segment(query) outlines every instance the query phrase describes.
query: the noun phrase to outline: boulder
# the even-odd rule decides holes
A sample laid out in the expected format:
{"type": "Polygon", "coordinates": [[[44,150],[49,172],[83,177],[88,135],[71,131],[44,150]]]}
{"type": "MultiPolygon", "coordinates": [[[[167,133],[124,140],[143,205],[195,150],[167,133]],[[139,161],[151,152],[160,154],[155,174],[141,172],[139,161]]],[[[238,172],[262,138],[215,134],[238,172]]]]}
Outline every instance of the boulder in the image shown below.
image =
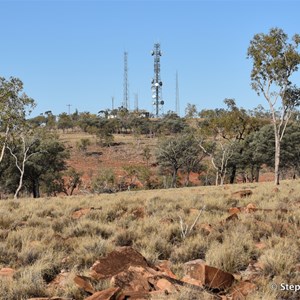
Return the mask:
{"type": "Polygon", "coordinates": [[[188,275],[185,275],[181,280],[181,281],[190,285],[194,285],[196,286],[203,287],[203,283],[199,280],[193,278],[188,275]]]}
{"type": "Polygon", "coordinates": [[[124,290],[126,291],[122,291],[117,297],[116,300],[129,300],[127,299],[134,300],[147,300],[151,299],[150,296],[155,293],[160,295],[163,293],[160,291],[145,292],[141,291],[130,291],[124,290]]]}
{"type": "Polygon", "coordinates": [[[156,265],[156,268],[161,272],[169,277],[176,279],[177,279],[176,275],[171,271],[171,262],[167,260],[163,260],[159,262],[160,263],[156,265]]]}
{"type": "Polygon", "coordinates": [[[156,286],[158,290],[160,290],[165,291],[163,292],[170,294],[168,293],[173,293],[177,292],[176,286],[171,283],[171,282],[164,278],[159,279],[156,283],[156,286]]]}
{"type": "Polygon", "coordinates": [[[74,281],[78,287],[83,289],[85,291],[89,293],[93,294],[95,291],[93,287],[90,282],[92,280],[89,277],[77,275],[74,277],[74,281]]]}
{"type": "Polygon", "coordinates": [[[111,287],[113,288],[104,289],[106,290],[99,291],[90,296],[84,299],[87,300],[113,300],[117,299],[117,296],[121,289],[117,287],[111,287]]]}
{"type": "Polygon", "coordinates": [[[111,282],[113,286],[119,287],[125,290],[133,291],[137,292],[140,291],[145,292],[149,292],[153,290],[155,290],[153,284],[149,283],[149,279],[154,276],[148,271],[144,268],[139,266],[130,266],[127,270],[123,271],[112,277],[111,282]]]}
{"type": "Polygon", "coordinates": [[[233,284],[234,280],[234,276],[229,273],[208,265],[202,260],[198,258],[198,260],[191,261],[184,264],[185,270],[185,274],[191,278],[201,282],[203,286],[213,289],[223,290],[229,288],[233,284]]]}
{"type": "Polygon", "coordinates": [[[126,246],[124,247],[120,247],[116,249],[110,253],[104,258],[99,259],[91,268],[91,276],[95,279],[99,280],[101,279],[110,278],[116,275],[121,272],[123,272],[130,267],[139,266],[146,268],[150,266],[149,265],[144,257],[140,253],[136,251],[131,247],[126,246]]]}

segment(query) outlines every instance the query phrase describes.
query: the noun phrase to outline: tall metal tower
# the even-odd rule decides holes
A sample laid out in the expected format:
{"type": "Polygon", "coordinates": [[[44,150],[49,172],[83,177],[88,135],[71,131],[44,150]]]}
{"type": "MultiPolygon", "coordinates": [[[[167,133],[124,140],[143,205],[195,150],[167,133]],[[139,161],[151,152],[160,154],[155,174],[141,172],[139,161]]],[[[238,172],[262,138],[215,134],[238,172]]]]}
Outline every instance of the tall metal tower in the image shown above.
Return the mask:
{"type": "Polygon", "coordinates": [[[179,117],[180,113],[179,98],[179,90],[178,77],[178,73],[176,70],[176,113],[179,117]]]}
{"type": "Polygon", "coordinates": [[[155,43],[154,45],[154,49],[152,50],[151,55],[154,56],[154,77],[152,80],[152,97],[153,101],[152,103],[154,107],[155,111],[155,116],[158,117],[163,107],[164,103],[165,102],[161,99],[162,97],[162,82],[160,76],[160,57],[162,54],[160,48],[160,43],[155,43]]]}
{"type": "Polygon", "coordinates": [[[114,96],[112,96],[112,110],[114,110],[114,96]]]}
{"type": "Polygon", "coordinates": [[[127,109],[129,109],[129,91],[128,74],[128,53],[126,52],[124,52],[124,74],[123,91],[123,107],[127,109]]]}
{"type": "Polygon", "coordinates": [[[135,106],[134,110],[138,112],[139,108],[138,103],[138,93],[135,93],[135,105],[133,106],[135,106]]]}

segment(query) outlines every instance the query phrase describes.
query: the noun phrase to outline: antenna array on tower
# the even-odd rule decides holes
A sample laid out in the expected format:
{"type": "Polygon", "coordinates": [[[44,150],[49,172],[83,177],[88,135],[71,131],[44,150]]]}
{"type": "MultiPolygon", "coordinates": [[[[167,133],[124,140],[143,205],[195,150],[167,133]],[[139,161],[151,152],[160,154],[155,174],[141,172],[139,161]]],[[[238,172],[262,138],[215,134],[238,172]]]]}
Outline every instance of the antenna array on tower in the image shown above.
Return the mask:
{"type": "Polygon", "coordinates": [[[160,57],[162,54],[160,48],[160,43],[155,43],[154,45],[154,49],[152,50],[151,55],[154,56],[154,77],[152,80],[152,99],[153,99],[152,103],[154,107],[155,111],[155,116],[158,117],[163,108],[164,102],[161,98],[162,98],[162,82],[160,76],[160,57]]]}

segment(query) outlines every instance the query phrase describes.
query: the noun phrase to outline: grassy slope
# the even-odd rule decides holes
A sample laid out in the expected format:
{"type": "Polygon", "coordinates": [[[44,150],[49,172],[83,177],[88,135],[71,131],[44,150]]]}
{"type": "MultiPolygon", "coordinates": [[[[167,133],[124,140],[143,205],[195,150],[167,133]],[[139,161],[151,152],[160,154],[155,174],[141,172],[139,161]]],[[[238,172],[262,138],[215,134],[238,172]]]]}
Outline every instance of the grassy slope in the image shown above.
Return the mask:
{"type": "Polygon", "coordinates": [[[212,265],[227,271],[243,275],[250,261],[257,261],[265,266],[257,280],[259,288],[253,299],[277,299],[282,296],[292,300],[292,293],[271,291],[268,284],[272,281],[299,284],[300,278],[294,267],[299,262],[300,190],[299,181],[283,181],[277,192],[271,183],[239,185],[220,187],[197,187],[177,189],[130,192],[108,195],[39,199],[24,199],[17,201],[8,200],[0,202],[0,267],[11,267],[17,270],[12,283],[0,279],[0,295],[5,295],[3,299],[26,299],[33,296],[62,295],[79,299],[84,299],[84,293],[77,289],[72,280],[61,290],[52,291],[46,288],[46,283],[51,281],[63,268],[73,273],[88,275],[89,269],[96,260],[118,246],[131,245],[140,252],[150,261],[155,263],[158,259],[169,259],[173,264],[173,270],[180,277],[182,273],[182,264],[193,259],[202,258],[212,265]],[[273,212],[240,213],[238,222],[221,223],[228,215],[228,208],[234,206],[244,206],[251,202],[260,208],[274,209],[283,208],[289,209],[289,213],[273,212]],[[180,216],[185,225],[191,226],[203,205],[205,209],[190,236],[182,238],[180,226],[180,216]],[[250,198],[236,200],[230,195],[235,191],[242,188],[250,188],[254,192],[250,198]],[[78,209],[94,207],[90,212],[78,219],[72,218],[72,213],[78,209]],[[264,242],[267,248],[260,250],[254,245],[258,242],[264,242]],[[209,233],[203,228],[203,224],[211,224],[213,231],[209,233]]]}

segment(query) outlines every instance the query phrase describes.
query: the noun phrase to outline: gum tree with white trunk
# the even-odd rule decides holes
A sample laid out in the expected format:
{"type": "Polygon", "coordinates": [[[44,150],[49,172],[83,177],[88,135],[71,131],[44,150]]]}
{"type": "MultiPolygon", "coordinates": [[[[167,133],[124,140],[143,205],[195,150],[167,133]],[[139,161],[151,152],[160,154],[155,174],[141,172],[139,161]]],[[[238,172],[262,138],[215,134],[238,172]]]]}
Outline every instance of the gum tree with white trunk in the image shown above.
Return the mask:
{"type": "Polygon", "coordinates": [[[300,43],[300,36],[296,33],[290,41],[287,34],[282,29],[276,28],[271,28],[268,34],[260,33],[255,35],[251,41],[248,50],[248,58],[252,59],[253,65],[251,73],[251,78],[252,88],[256,91],[258,95],[263,95],[267,102],[271,113],[271,120],[273,125],[275,140],[275,163],[274,167],[275,171],[275,185],[279,185],[280,173],[279,167],[280,163],[280,154],[281,142],[285,132],[288,123],[293,112],[300,102],[300,90],[292,82],[292,75],[298,71],[298,66],[300,63],[300,55],[298,51],[298,47],[300,43]]]}

